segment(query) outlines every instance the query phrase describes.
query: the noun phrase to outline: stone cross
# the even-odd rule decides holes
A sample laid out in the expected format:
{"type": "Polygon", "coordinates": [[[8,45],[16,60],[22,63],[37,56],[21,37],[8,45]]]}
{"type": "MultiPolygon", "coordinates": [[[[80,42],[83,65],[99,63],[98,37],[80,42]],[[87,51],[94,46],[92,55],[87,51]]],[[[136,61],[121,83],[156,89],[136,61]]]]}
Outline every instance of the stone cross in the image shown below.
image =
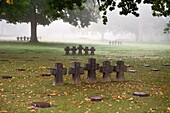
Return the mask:
{"type": "Polygon", "coordinates": [[[103,66],[101,66],[99,71],[104,74],[103,75],[103,76],[101,81],[104,82],[111,82],[111,78],[110,73],[112,73],[114,68],[114,67],[110,65],[112,64],[108,61],[104,61],[103,64],[103,66]]]}
{"type": "Polygon", "coordinates": [[[67,73],[67,69],[65,68],[63,68],[63,64],[61,63],[56,63],[54,68],[48,68],[50,69],[50,73],[52,76],[53,74],[55,78],[54,79],[53,85],[63,85],[64,84],[63,81],[63,75],[66,75],[67,73]]]}
{"type": "Polygon", "coordinates": [[[78,54],[81,55],[82,55],[82,50],[85,49],[81,46],[83,45],[79,45],[78,49],[77,47],[78,51],[78,54]]]}
{"type": "Polygon", "coordinates": [[[27,37],[27,41],[31,40],[29,39],[31,38],[27,37]]]}
{"type": "Polygon", "coordinates": [[[94,55],[95,48],[93,47],[91,47],[90,52],[91,50],[91,55],[94,55]]]}
{"type": "Polygon", "coordinates": [[[87,47],[84,48],[85,54],[86,55],[88,55],[89,48],[87,47]]]}
{"type": "Polygon", "coordinates": [[[23,40],[26,41],[26,36],[25,37],[24,35],[23,40]]]}
{"type": "Polygon", "coordinates": [[[65,55],[69,55],[70,48],[68,47],[70,46],[66,46],[65,51],[65,55]]]}
{"type": "Polygon", "coordinates": [[[116,79],[119,81],[124,81],[125,80],[124,76],[124,72],[127,72],[127,66],[125,66],[123,61],[117,61],[117,66],[114,66],[114,69],[113,69],[116,73],[116,79]]]}
{"type": "Polygon", "coordinates": [[[84,68],[82,67],[80,67],[80,62],[74,62],[71,69],[70,67],[69,70],[69,74],[72,74],[72,83],[75,84],[80,84],[81,83],[81,79],[80,75],[83,74],[84,74],[84,68]]]}
{"type": "Polygon", "coordinates": [[[20,41],[22,41],[22,38],[24,37],[20,37],[20,41]]]}
{"type": "Polygon", "coordinates": [[[86,81],[88,83],[96,83],[97,81],[96,74],[96,70],[100,69],[99,68],[99,64],[96,64],[96,59],[92,58],[89,58],[88,61],[87,65],[86,63],[84,69],[88,71],[88,75],[86,81]]]}
{"type": "Polygon", "coordinates": [[[19,37],[17,37],[17,41],[19,41],[19,37]]]}
{"type": "Polygon", "coordinates": [[[74,45],[71,50],[72,50],[72,55],[76,55],[76,53],[77,49],[74,45]]]}

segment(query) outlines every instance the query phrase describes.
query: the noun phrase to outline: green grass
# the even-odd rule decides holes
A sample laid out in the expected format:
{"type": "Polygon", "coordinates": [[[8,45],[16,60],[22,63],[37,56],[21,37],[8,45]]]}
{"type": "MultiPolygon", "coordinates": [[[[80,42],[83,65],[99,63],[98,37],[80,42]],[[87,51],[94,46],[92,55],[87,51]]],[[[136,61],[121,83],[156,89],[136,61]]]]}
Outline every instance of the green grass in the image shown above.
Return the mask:
{"type": "MultiPolygon", "coordinates": [[[[163,63],[170,63],[170,45],[166,44],[146,44],[136,43],[138,44],[130,43],[120,46],[98,45],[82,45],[85,46],[94,46],[96,49],[96,56],[87,56],[83,55],[67,56],[64,55],[64,49],[67,45],[72,46],[78,44],[54,43],[48,43],[32,44],[12,42],[0,42],[0,75],[10,75],[15,77],[11,79],[0,79],[0,113],[5,110],[9,113],[27,113],[31,112],[48,113],[57,113],[61,112],[66,113],[132,113],[148,113],[152,112],[161,113],[166,113],[170,107],[170,66],[162,66],[163,63]],[[98,82],[95,84],[89,84],[85,83],[87,73],[81,76],[83,82],[79,85],[75,85],[71,84],[71,75],[64,75],[64,86],[52,86],[53,76],[49,77],[43,77],[38,75],[45,73],[49,73],[48,67],[54,67],[54,63],[63,63],[66,68],[70,68],[74,61],[80,61],[82,66],[87,63],[87,59],[91,57],[96,58],[98,63],[101,65],[104,60],[108,60],[112,62],[112,65],[115,65],[117,60],[123,60],[127,64],[132,66],[128,68],[138,70],[134,73],[125,72],[125,77],[127,81],[123,82],[118,82],[104,83],[100,82],[102,74],[97,71],[98,82]],[[47,109],[36,109],[34,112],[27,108],[31,102],[36,102],[39,101],[44,101],[49,102],[54,106],[47,109]],[[142,98],[133,96],[132,93],[136,91],[141,91],[148,92],[151,96],[142,98]],[[103,96],[104,101],[100,102],[95,102],[87,101],[87,96],[103,96]],[[27,71],[20,72],[16,71],[17,68],[25,68],[27,71]],[[151,71],[151,68],[158,68],[162,71],[158,72],[151,71]],[[144,63],[150,64],[152,67],[143,67],[144,63]],[[55,96],[49,96],[49,94],[55,94],[55,96]]],[[[112,72],[112,79],[114,80],[116,74],[112,72]]]]}

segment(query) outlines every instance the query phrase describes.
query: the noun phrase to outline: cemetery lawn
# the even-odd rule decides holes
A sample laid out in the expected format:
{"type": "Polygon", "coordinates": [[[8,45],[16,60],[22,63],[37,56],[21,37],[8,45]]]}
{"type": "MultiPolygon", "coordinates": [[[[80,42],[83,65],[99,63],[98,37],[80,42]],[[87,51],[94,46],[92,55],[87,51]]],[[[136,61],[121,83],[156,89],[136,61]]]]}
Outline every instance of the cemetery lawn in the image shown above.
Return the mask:
{"type": "Polygon", "coordinates": [[[163,66],[163,64],[170,64],[170,44],[156,44],[126,43],[121,46],[101,45],[82,45],[90,47],[94,46],[96,50],[94,56],[86,55],[75,55],[66,56],[64,50],[65,46],[78,46],[78,44],[54,43],[46,43],[34,44],[11,42],[0,42],[0,76],[13,76],[13,79],[4,79],[0,78],[0,113],[29,113],[33,112],[44,113],[115,113],[151,113],[149,112],[163,113],[170,112],[170,66],[163,66]],[[123,60],[125,64],[131,66],[127,69],[137,70],[135,73],[125,72],[125,77],[127,81],[123,82],[115,82],[115,73],[111,74],[113,81],[109,83],[105,83],[99,82],[103,74],[97,71],[98,82],[95,84],[88,84],[84,82],[87,76],[87,71],[81,77],[81,84],[77,85],[71,84],[72,75],[64,75],[64,86],[52,86],[53,76],[40,76],[40,74],[49,74],[49,70],[46,68],[53,67],[55,63],[63,63],[65,68],[70,68],[73,62],[77,61],[81,62],[81,66],[83,66],[87,63],[87,59],[92,57],[96,58],[96,62],[101,66],[103,61],[108,60],[114,65],[116,65],[116,61],[123,60]],[[28,105],[33,102],[43,102],[41,101],[52,103],[52,108],[36,109],[29,109],[28,105]],[[102,96],[104,100],[101,102],[93,102],[88,99],[89,96],[102,96]],[[146,92],[150,95],[147,97],[138,97],[132,95],[135,91],[146,92]],[[159,71],[151,71],[151,68],[161,69],[159,71]],[[151,67],[144,67],[143,64],[149,64],[151,67]],[[18,71],[15,69],[27,69],[24,71],[18,71]]]}

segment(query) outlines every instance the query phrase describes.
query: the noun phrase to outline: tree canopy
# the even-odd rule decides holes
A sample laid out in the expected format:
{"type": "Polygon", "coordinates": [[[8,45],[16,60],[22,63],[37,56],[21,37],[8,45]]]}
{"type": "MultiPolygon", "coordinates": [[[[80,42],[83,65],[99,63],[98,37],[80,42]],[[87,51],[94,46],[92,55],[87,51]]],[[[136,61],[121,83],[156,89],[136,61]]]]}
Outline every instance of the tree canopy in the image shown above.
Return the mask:
{"type": "Polygon", "coordinates": [[[20,23],[24,23],[22,22],[29,23],[30,21],[31,25],[31,38],[30,42],[38,42],[37,38],[37,34],[36,28],[37,30],[37,24],[42,25],[48,25],[53,21],[59,19],[63,19],[64,22],[68,22],[73,25],[76,26],[86,27],[91,24],[89,23],[92,22],[97,22],[97,18],[99,18],[99,12],[96,12],[90,3],[91,0],[85,1],[87,0],[74,0],[70,1],[66,0],[58,0],[53,3],[51,0],[22,0],[14,1],[14,3],[13,4],[7,3],[9,2],[3,0],[3,1],[0,2],[0,19],[3,19],[10,23],[15,23],[13,24],[20,23]],[[90,8],[84,8],[85,6],[90,8]],[[80,15],[83,14],[84,12],[84,15],[80,15]]]}
{"type": "MultiPolygon", "coordinates": [[[[112,11],[117,7],[121,9],[119,13],[121,15],[126,15],[131,14],[137,17],[141,15],[138,12],[138,5],[142,3],[145,4],[150,4],[153,12],[152,15],[155,16],[160,16],[169,17],[170,15],[170,1],[168,0],[122,0],[118,1],[114,0],[19,0],[15,1],[11,0],[0,0],[0,19],[4,19],[8,22],[13,23],[20,22],[18,23],[27,22],[31,22],[33,27],[30,29],[33,29],[31,35],[31,39],[36,39],[36,27],[37,23],[41,25],[47,25],[53,21],[58,19],[60,18],[64,20],[62,21],[68,22],[73,25],[76,26],[80,25],[78,26],[84,27],[90,25],[90,22],[96,22],[99,16],[94,13],[96,13],[94,9],[96,9],[96,5],[97,7],[103,14],[102,19],[103,17],[103,23],[106,24],[108,20],[107,17],[107,13],[108,11],[112,11]],[[88,2],[92,4],[90,8],[89,7],[90,5],[85,4],[88,2]],[[97,6],[96,4],[97,1],[97,6]]],[[[166,28],[165,29],[166,32],[169,32],[170,28],[168,23],[166,28]]],[[[37,40],[32,40],[35,41],[37,40]]]]}

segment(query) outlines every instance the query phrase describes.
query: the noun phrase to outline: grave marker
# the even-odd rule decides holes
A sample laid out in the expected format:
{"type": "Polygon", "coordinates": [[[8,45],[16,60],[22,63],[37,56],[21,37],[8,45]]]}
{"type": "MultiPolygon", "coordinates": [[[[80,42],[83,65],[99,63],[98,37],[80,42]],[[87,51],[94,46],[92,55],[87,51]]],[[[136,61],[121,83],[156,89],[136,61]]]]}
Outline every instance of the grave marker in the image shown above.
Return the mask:
{"type": "Polygon", "coordinates": [[[127,66],[125,66],[123,61],[117,61],[117,66],[114,66],[114,70],[116,73],[116,79],[119,81],[124,81],[125,80],[124,76],[124,72],[127,72],[127,66]]]}
{"type": "Polygon", "coordinates": [[[66,46],[65,51],[65,55],[69,55],[70,48],[68,47],[70,46],[66,46]]]}
{"type": "Polygon", "coordinates": [[[72,74],[72,82],[73,84],[77,84],[81,83],[81,79],[80,75],[83,74],[84,74],[84,68],[82,67],[80,67],[80,62],[74,62],[71,69],[70,67],[69,70],[69,74],[72,74]]]}
{"type": "Polygon", "coordinates": [[[84,48],[85,54],[86,55],[88,55],[89,48],[87,47],[84,48]]]}
{"type": "Polygon", "coordinates": [[[91,50],[91,55],[94,55],[95,48],[93,47],[91,47],[90,52],[91,50]]]}
{"type": "Polygon", "coordinates": [[[77,47],[78,51],[78,54],[81,55],[82,55],[82,50],[85,49],[81,46],[83,45],[79,45],[78,49],[77,47]]]}
{"type": "Polygon", "coordinates": [[[31,102],[33,103],[29,104],[29,107],[32,108],[47,108],[51,107],[51,104],[46,102],[31,102]]]}
{"type": "Polygon", "coordinates": [[[103,73],[103,76],[101,81],[104,82],[111,82],[111,78],[110,73],[112,73],[114,68],[114,67],[110,65],[112,64],[108,61],[104,61],[103,64],[104,65],[100,67],[100,72],[103,73]]]}
{"type": "Polygon", "coordinates": [[[76,55],[76,53],[77,49],[74,45],[71,50],[72,50],[72,55],[76,55]]]}
{"type": "Polygon", "coordinates": [[[61,63],[56,63],[54,68],[47,68],[50,70],[50,74],[53,75],[54,75],[54,80],[53,85],[63,85],[64,84],[63,81],[63,75],[67,74],[67,69],[65,68],[63,68],[63,64],[61,63]]]}
{"type": "Polygon", "coordinates": [[[89,58],[88,61],[87,65],[86,63],[84,69],[88,71],[88,75],[86,81],[88,83],[96,83],[97,81],[96,74],[96,70],[100,69],[99,68],[99,64],[96,64],[96,59],[92,58],[89,58]]]}

